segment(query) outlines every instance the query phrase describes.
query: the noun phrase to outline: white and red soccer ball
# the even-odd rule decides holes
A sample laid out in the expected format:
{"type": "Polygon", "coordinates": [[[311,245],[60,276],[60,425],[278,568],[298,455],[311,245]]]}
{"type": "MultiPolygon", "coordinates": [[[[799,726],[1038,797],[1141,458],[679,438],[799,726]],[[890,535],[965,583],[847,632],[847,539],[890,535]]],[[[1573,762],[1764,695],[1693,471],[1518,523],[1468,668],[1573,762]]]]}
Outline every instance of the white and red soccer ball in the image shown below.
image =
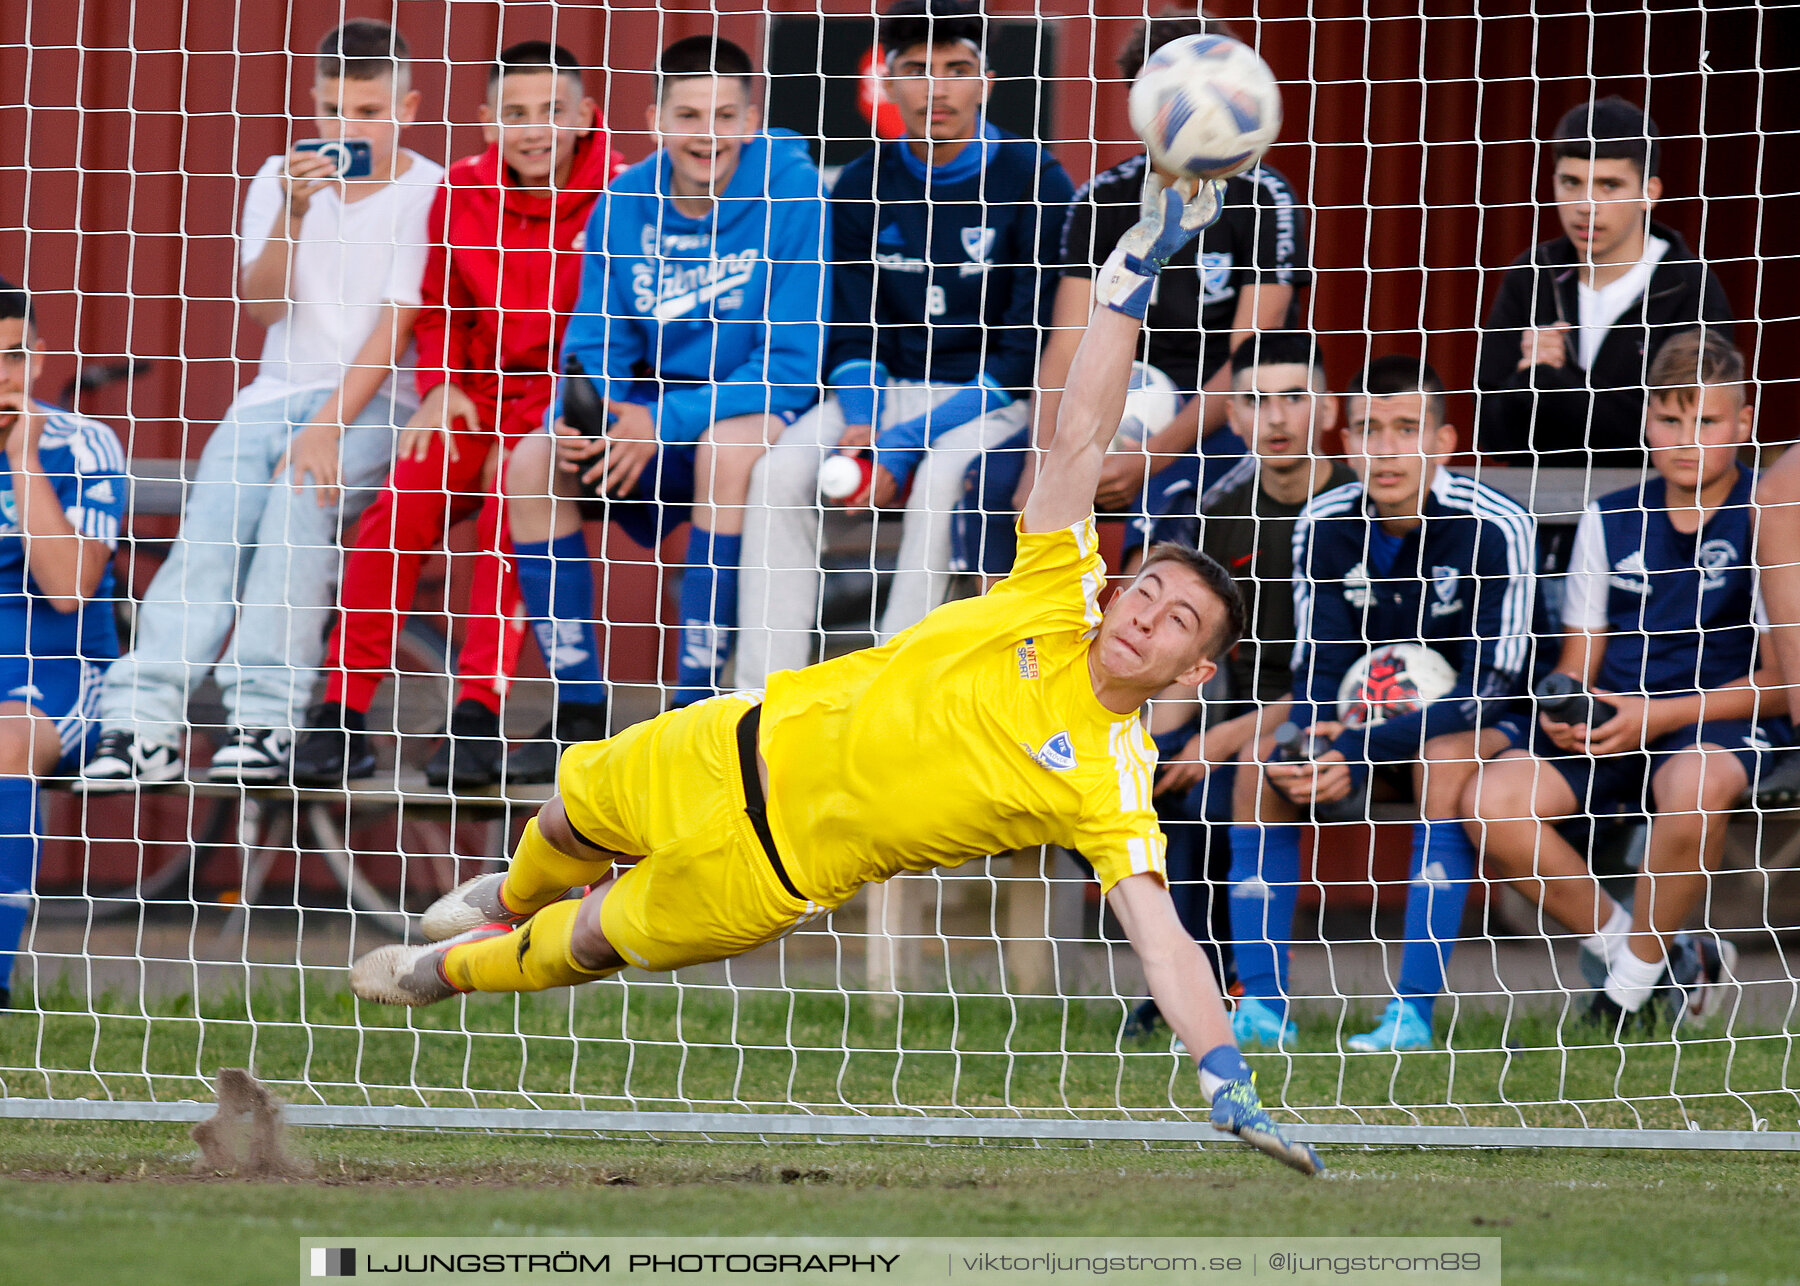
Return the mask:
{"type": "Polygon", "coordinates": [[[1373,649],[1352,666],[1343,679],[1338,694],[1339,718],[1346,723],[1367,726],[1417,711],[1446,695],[1456,685],[1457,671],[1443,655],[1420,643],[1395,643],[1373,649]]]}

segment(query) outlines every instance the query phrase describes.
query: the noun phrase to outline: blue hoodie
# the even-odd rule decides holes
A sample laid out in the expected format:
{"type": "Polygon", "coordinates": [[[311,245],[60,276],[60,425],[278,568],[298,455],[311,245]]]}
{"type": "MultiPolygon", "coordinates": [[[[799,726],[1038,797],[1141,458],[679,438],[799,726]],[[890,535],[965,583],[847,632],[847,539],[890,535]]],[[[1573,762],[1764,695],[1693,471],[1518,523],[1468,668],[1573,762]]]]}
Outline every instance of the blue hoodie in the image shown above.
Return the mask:
{"type": "Polygon", "coordinates": [[[580,296],[566,333],[562,354],[578,356],[603,396],[651,406],[661,442],[692,444],[715,422],[739,415],[804,411],[818,400],[828,222],[819,176],[804,141],[790,131],[773,130],[745,141],[732,179],[710,213],[696,220],[679,212],[668,195],[673,167],[662,150],[622,173],[602,194],[588,225],[580,296]]]}

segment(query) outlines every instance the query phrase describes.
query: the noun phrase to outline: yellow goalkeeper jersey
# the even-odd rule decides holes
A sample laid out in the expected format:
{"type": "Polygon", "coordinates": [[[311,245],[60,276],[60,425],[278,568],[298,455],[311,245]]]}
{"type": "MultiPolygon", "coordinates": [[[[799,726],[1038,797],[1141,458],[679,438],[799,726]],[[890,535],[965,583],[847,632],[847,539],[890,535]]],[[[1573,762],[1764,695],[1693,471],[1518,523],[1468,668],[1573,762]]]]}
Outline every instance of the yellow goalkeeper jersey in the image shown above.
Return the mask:
{"type": "Polygon", "coordinates": [[[863,884],[1017,848],[1053,843],[1077,849],[1092,863],[1105,889],[1131,874],[1148,872],[1165,881],[1165,842],[1151,806],[1155,750],[1137,717],[1106,710],[1093,691],[1087,663],[1105,576],[1092,520],[1050,534],[1021,534],[1012,573],[984,597],[944,605],[885,645],[768,679],[760,746],[769,770],[769,815],[776,844],[802,894],[826,907],[842,904],[863,884]]]}

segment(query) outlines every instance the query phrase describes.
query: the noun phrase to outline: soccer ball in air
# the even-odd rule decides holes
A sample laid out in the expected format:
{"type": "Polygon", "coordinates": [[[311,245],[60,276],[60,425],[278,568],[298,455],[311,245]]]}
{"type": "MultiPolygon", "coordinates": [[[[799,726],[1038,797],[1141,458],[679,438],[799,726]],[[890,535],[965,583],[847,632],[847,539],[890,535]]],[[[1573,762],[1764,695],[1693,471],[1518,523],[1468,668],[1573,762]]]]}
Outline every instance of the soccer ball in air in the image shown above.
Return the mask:
{"type": "Polygon", "coordinates": [[[1174,381],[1160,369],[1137,360],[1133,365],[1121,421],[1112,442],[1112,449],[1139,449],[1146,439],[1169,424],[1177,415],[1181,407],[1179,391],[1174,381]]]}
{"type": "Polygon", "coordinates": [[[1128,93],[1131,126],[1144,142],[1153,165],[1171,174],[1204,180],[1230,176],[1256,165],[1274,141],[1283,119],[1280,92],[1271,69],[1250,47],[1223,35],[1193,35],[1174,40],[1150,54],[1128,93]]]}
{"type": "Polygon", "coordinates": [[[1447,694],[1456,683],[1457,671],[1443,655],[1419,643],[1397,643],[1375,648],[1353,665],[1340,685],[1338,696],[1340,718],[1347,723],[1371,726],[1421,709],[1447,694]]]}

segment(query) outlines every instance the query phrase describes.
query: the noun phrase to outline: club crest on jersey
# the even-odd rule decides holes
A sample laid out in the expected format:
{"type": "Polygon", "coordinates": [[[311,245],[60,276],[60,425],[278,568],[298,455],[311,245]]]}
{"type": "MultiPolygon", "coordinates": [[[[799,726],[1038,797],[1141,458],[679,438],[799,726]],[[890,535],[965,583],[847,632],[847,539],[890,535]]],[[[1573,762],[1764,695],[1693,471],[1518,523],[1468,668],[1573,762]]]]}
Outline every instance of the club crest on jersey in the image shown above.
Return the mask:
{"type": "Polygon", "coordinates": [[[989,227],[966,227],[961,230],[960,238],[962,246],[971,262],[979,264],[989,264],[991,252],[996,238],[996,230],[989,227]]]}
{"type": "Polygon", "coordinates": [[[1018,670],[1018,677],[1022,680],[1036,680],[1040,678],[1040,667],[1034,639],[1026,639],[1016,647],[1016,658],[1018,670]]]}
{"type": "Polygon", "coordinates": [[[1616,562],[1609,578],[1609,584],[1614,588],[1637,595],[1648,595],[1650,591],[1647,565],[1641,551],[1632,551],[1616,562]]]}
{"type": "Polygon", "coordinates": [[[1459,581],[1459,571],[1454,566],[1434,566],[1432,585],[1436,600],[1431,604],[1430,613],[1434,618],[1452,614],[1460,610],[1463,605],[1458,595],[1459,581]]]}
{"type": "Polygon", "coordinates": [[[1701,591],[1705,592],[1723,587],[1726,582],[1726,573],[1740,562],[1738,552],[1730,541],[1722,539],[1709,539],[1701,544],[1697,553],[1696,562],[1701,574],[1701,591]]]}
{"type": "Polygon", "coordinates": [[[1367,609],[1372,599],[1372,587],[1365,563],[1359,562],[1345,574],[1343,581],[1343,593],[1346,600],[1351,606],[1360,609],[1367,609]]]}
{"type": "Polygon", "coordinates": [[[1230,281],[1236,264],[1230,252],[1206,252],[1198,255],[1198,266],[1201,277],[1203,305],[1211,305],[1232,299],[1237,294],[1230,281]]]}
{"type": "Polygon", "coordinates": [[[1027,743],[1020,743],[1038,766],[1054,772],[1070,772],[1078,765],[1069,734],[1065,731],[1054,735],[1039,749],[1033,752],[1027,743]]]}
{"type": "Polygon", "coordinates": [[[13,489],[9,486],[0,491],[0,525],[10,528],[17,526],[17,512],[13,489]]]}

